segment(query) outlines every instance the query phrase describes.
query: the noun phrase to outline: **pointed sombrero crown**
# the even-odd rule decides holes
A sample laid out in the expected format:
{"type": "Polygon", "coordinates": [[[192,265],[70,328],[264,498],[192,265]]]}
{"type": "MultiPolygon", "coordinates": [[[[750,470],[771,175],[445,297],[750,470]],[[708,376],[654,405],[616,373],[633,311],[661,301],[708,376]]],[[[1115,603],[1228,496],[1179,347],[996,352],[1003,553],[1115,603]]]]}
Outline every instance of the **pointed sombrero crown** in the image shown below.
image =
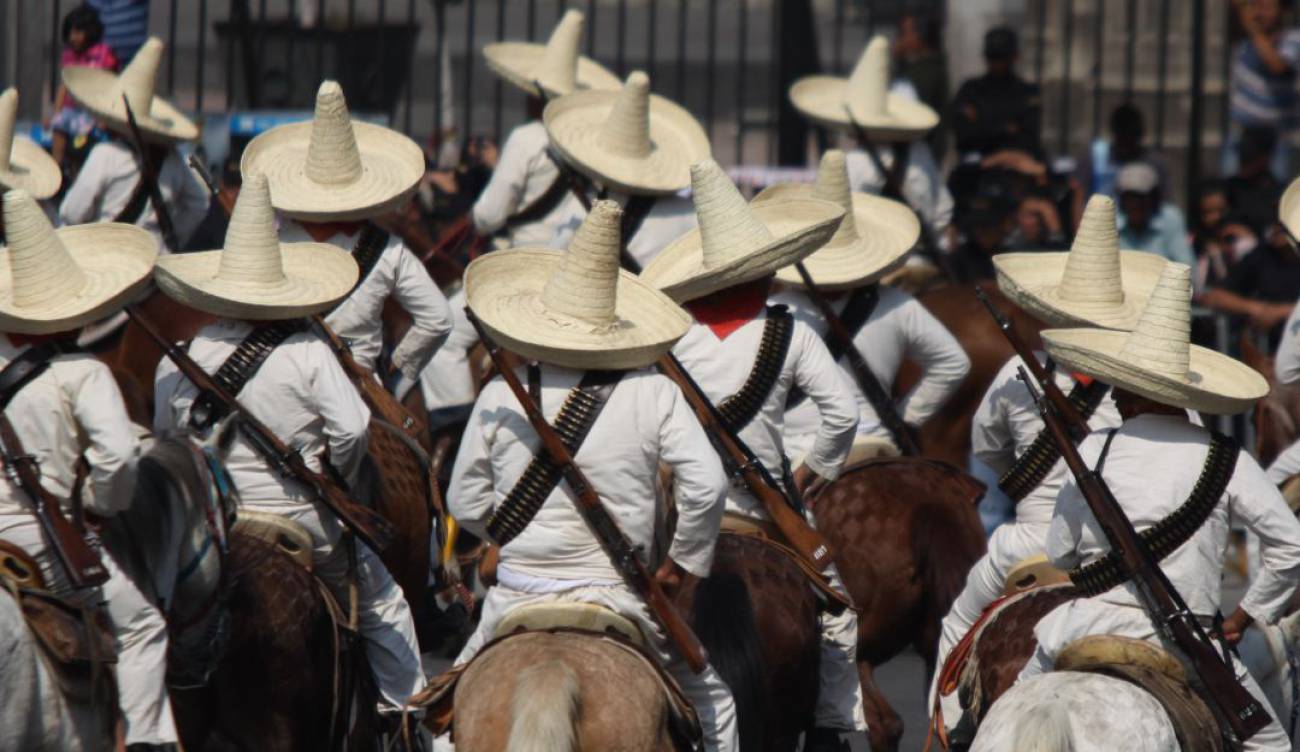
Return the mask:
{"type": "Polygon", "coordinates": [[[595,61],[580,54],[580,46],[585,23],[585,14],[575,9],[568,9],[557,24],[545,45],[528,42],[499,42],[486,45],[482,51],[489,68],[515,86],[534,96],[539,96],[538,83],[551,96],[565,95],[577,90],[590,89],[616,89],[621,85],[618,77],[595,61]]]}
{"type": "Polygon", "coordinates": [[[52,197],[61,186],[62,176],[59,166],[47,152],[34,142],[24,137],[16,135],[18,96],[17,90],[11,87],[0,93],[0,189],[18,189],[26,191],[38,200],[52,197]]]}
{"type": "Polygon", "coordinates": [[[197,126],[166,100],[156,94],[157,77],[162,62],[164,46],[158,37],[149,37],[119,75],[106,70],[75,66],[64,67],[61,73],[63,81],[69,92],[79,103],[118,132],[130,133],[123,96],[129,104],[144,138],[165,142],[197,140],[199,133],[197,126]]]}

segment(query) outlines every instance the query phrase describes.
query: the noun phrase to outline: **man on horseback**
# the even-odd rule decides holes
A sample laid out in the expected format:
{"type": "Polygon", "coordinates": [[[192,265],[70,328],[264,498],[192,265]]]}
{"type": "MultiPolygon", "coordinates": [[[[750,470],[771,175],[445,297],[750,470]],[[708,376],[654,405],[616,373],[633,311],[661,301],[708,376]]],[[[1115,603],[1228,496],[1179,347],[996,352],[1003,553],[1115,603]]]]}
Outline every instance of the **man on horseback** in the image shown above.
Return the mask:
{"type": "MultiPolygon", "coordinates": [[[[724,417],[733,414],[730,406],[741,406],[728,426],[751,450],[773,478],[782,478],[785,493],[815,498],[816,491],[838,476],[854,437],[859,414],[851,391],[822,340],[805,322],[793,318],[784,307],[766,305],[774,272],[815,252],[828,241],[845,214],[842,206],[808,197],[777,200],[749,205],[717,163],[707,160],[691,167],[693,195],[699,228],[671,243],[646,269],[642,277],[688,307],[696,322],[672,351],[724,417]],[[808,396],[822,417],[816,436],[799,467],[791,473],[782,442],[782,420],[789,395],[796,387],[808,396]],[[752,371],[738,365],[752,362],[752,371]]],[[[857,617],[850,607],[835,615],[823,613],[820,688],[810,749],[841,749],[841,732],[866,729],[856,662],[857,617]]],[[[733,482],[727,489],[726,515],[765,520],[769,514],[745,485],[733,482]]],[[[829,573],[830,587],[845,594],[833,565],[829,573]]]]}
{"type": "MultiPolygon", "coordinates": [[[[1275,375],[1279,384],[1292,385],[1300,383],[1300,305],[1296,305],[1285,323],[1275,356],[1275,375]]],[[[1289,185],[1281,200],[1279,208],[1279,220],[1293,240],[1300,231],[1300,178],[1289,185]]],[[[1268,468],[1268,475],[1274,483],[1280,485],[1300,473],[1300,441],[1296,441],[1277,456],[1268,468]]]]}
{"type": "MultiPolygon", "coordinates": [[[[875,455],[898,455],[900,450],[868,394],[858,387],[851,367],[810,295],[824,292],[886,396],[890,394],[896,374],[905,357],[921,366],[921,378],[897,406],[887,406],[911,431],[923,424],[941,407],[970,371],[970,360],[952,334],[912,296],[891,286],[878,284],[881,277],[901,265],[920,237],[916,215],[901,203],[849,190],[844,152],[830,149],[822,158],[815,185],[774,186],[759,194],[755,203],[792,197],[821,198],[845,207],[845,218],[829,243],[802,262],[818,291],[799,290],[807,285],[794,267],[777,271],[777,281],[791,288],[773,295],[772,302],[789,306],[794,316],[818,332],[838,359],[846,381],[854,386],[859,412],[858,432],[845,467],[875,455]]],[[[796,396],[785,412],[784,446],[791,457],[801,457],[808,451],[821,422],[814,403],[796,396]]]]}
{"type": "MultiPolygon", "coordinates": [[[[1024,363],[1014,354],[996,375],[974,415],[972,429],[972,454],[1000,474],[1000,486],[1015,502],[1015,521],[999,526],[988,541],[988,552],[968,573],[966,585],[942,621],[935,685],[949,654],[981,616],[985,608],[1003,594],[1008,572],[1019,562],[1043,552],[1056,495],[1069,472],[1053,446],[1031,396],[1015,376],[1024,363]]],[[[1026,311],[1053,326],[1088,324],[1123,330],[1133,327],[1164,262],[1152,254],[1119,250],[1114,201],[1098,194],[1089,201],[1070,252],[1005,253],[994,258],[1000,289],[1026,311]]],[[[1106,386],[1068,372],[1039,351],[1034,353],[1064,393],[1069,394],[1095,430],[1117,426],[1121,420],[1106,386]]],[[[937,698],[944,703],[944,723],[952,727],[961,715],[955,692],[937,698]]]]}
{"type": "MultiPolygon", "coordinates": [[[[1159,526],[1173,531],[1174,539],[1148,538],[1153,555],[1194,616],[1231,646],[1253,621],[1273,623],[1283,614],[1300,576],[1300,524],[1255,460],[1227,437],[1190,422],[1188,410],[1214,414],[1240,414],[1267,392],[1267,384],[1252,368],[1219,353],[1190,344],[1191,294],[1190,269],[1183,264],[1167,263],[1132,333],[1087,329],[1048,330],[1042,334],[1049,356],[1069,369],[1112,386],[1122,425],[1091,434],[1078,445],[1082,460],[1100,474],[1138,533],[1159,526]],[[1220,617],[1221,578],[1230,527],[1241,522],[1260,538],[1261,570],[1236,609],[1226,620],[1220,617]]],[[[1076,586],[1096,596],[1078,598],[1054,609],[1036,626],[1037,650],[1020,675],[1021,679],[1052,670],[1056,657],[1070,642],[1088,635],[1111,634],[1163,644],[1160,630],[1115,558],[1104,559],[1109,547],[1074,479],[1067,477],[1058,495],[1046,540],[1046,553],[1055,567],[1068,570],[1076,586]]],[[[1245,743],[1244,749],[1291,749],[1277,718],[1245,743]]],[[[1269,704],[1260,688],[1232,653],[1224,649],[1238,679],[1266,708],[1269,704]]]]}
{"type": "MultiPolygon", "coordinates": [[[[266,177],[252,171],[246,177],[231,217],[223,250],[168,256],[169,264],[157,272],[158,285],[175,301],[223,318],[203,328],[187,347],[189,357],[224,383],[230,392],[288,446],[300,453],[310,468],[352,479],[366,451],[369,412],[330,349],[301,317],[328,310],[352,290],[359,272],[352,256],[331,243],[279,243],[266,177]]],[[[293,477],[281,475],[241,433],[231,447],[226,463],[246,509],[275,513],[302,525],[313,541],[314,573],[346,604],[353,579],[361,634],[380,695],[380,712],[399,712],[424,681],[410,608],[377,553],[361,542],[343,538],[341,524],[310,489],[293,477]]],[[[158,366],[155,389],[155,425],[159,430],[189,427],[204,434],[222,417],[220,405],[212,403],[165,358],[158,366]]]]}
{"type": "MultiPolygon", "coordinates": [[[[28,138],[15,133],[18,102],[18,91],[11,87],[0,93],[0,190],[24,190],[35,200],[42,201],[56,194],[61,185],[62,177],[59,165],[44,149],[28,138]]],[[[5,237],[3,220],[0,216],[0,243],[4,242],[5,237]]]]}
{"type": "Polygon", "coordinates": [[[394,348],[390,359],[400,378],[392,389],[399,398],[418,381],[419,375],[452,328],[452,316],[446,300],[420,262],[400,238],[380,228],[373,221],[405,205],[424,172],[424,154],[410,138],[388,128],[351,119],[339,84],[324,80],[318,91],[312,123],[294,123],[278,126],[254,138],[245,149],[241,164],[243,174],[262,173],[270,183],[273,204],[282,217],[281,235],[286,242],[328,243],[351,253],[360,268],[359,282],[342,302],[327,310],[326,323],[348,344],[357,361],[374,372],[383,345],[383,306],[390,295],[411,316],[411,327],[394,348]]]}
{"type": "Polygon", "coordinates": [[[31,508],[37,494],[50,494],[76,520],[81,507],[104,517],[124,510],[131,503],[139,445],[114,378],[106,365],[91,356],[76,353],[72,342],[79,327],[110,314],[146,284],[158,252],[156,242],[145,230],[126,224],[103,224],[55,231],[30,194],[17,190],[5,193],[3,210],[9,245],[5,249],[9,267],[0,304],[0,378],[4,408],[0,426],[6,472],[0,484],[0,538],[21,548],[39,564],[48,590],[80,606],[106,606],[118,651],[116,675],[129,750],[173,749],[178,739],[165,682],[168,641],[165,620],[106,551],[98,552],[108,578],[97,588],[75,589],[31,508]],[[27,457],[35,457],[41,491],[30,490],[15,467],[27,457]],[[77,465],[84,458],[90,469],[83,479],[77,465]],[[26,378],[20,373],[29,367],[36,375],[26,378]]]}
{"type": "MultiPolygon", "coordinates": [[[[597,201],[566,252],[526,249],[481,257],[466,270],[468,305],[502,345],[535,363],[518,370],[541,409],[563,437],[577,437],[571,450],[622,533],[651,559],[659,513],[656,483],[661,462],[671,468],[676,495],[676,528],[655,577],[671,592],[687,577],[708,577],[721,515],[725,475],[679,391],[668,379],[647,369],[686,331],[690,318],[671,301],[618,266],[621,211],[612,201],[597,201]]],[[[466,529],[501,546],[497,581],[485,597],[480,623],[455,663],[466,664],[490,640],[509,611],[534,604],[561,602],[599,604],[633,621],[647,639],[652,652],[677,680],[699,713],[707,750],[737,750],[735,707],[729,689],[711,666],[696,675],[671,649],[647,606],[621,578],[556,473],[547,476],[545,456],[538,456],[539,440],[507,385],[495,378],[480,393],[457,457],[448,496],[451,513],[466,529]]]]}

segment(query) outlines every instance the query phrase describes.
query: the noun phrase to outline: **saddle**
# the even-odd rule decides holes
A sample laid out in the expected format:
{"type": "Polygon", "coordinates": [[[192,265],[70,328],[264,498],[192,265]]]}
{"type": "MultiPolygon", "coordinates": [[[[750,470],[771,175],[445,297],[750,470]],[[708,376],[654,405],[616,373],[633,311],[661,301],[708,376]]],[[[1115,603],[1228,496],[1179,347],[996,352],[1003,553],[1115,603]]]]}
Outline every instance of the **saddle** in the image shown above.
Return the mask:
{"type": "Polygon", "coordinates": [[[233,531],[269,544],[285,555],[308,572],[312,572],[314,567],[312,555],[313,547],[311,536],[303,526],[288,518],[278,514],[242,508],[238,511],[233,531]]]}
{"type": "Polygon", "coordinates": [[[785,538],[775,524],[767,520],[750,517],[731,512],[724,512],[720,533],[747,537],[755,540],[770,548],[796,564],[827,609],[837,614],[846,608],[858,610],[846,596],[829,587],[827,579],[795,551],[784,543],[785,538]]]}
{"type": "Polygon", "coordinates": [[[517,608],[507,614],[495,630],[494,637],[503,637],[521,631],[549,631],[555,629],[566,628],[619,636],[641,648],[645,648],[645,637],[635,623],[611,609],[589,603],[557,602],[536,604],[517,608]]]}
{"type": "Polygon", "coordinates": [[[1052,566],[1045,553],[1039,553],[1017,562],[1007,573],[1002,596],[1010,596],[1040,586],[1069,582],[1067,573],[1052,566]]]}

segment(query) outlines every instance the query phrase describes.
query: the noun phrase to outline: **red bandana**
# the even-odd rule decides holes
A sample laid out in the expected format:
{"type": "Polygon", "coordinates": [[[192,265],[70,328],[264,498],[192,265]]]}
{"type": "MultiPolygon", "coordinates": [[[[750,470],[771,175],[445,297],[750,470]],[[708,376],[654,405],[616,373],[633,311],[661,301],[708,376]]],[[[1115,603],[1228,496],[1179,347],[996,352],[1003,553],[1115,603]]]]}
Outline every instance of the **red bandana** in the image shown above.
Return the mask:
{"type": "Polygon", "coordinates": [[[1072,372],[1071,375],[1075,381],[1081,384],[1085,387],[1089,387],[1093,381],[1092,377],[1076,372],[1072,372]]]}
{"type": "Polygon", "coordinates": [[[720,340],[725,339],[742,326],[757,317],[760,312],[764,310],[769,289],[768,278],[763,278],[755,281],[732,287],[685,304],[685,308],[690,311],[698,322],[707,325],[720,340]]]}
{"type": "Polygon", "coordinates": [[[317,242],[326,242],[335,235],[354,236],[361,228],[363,223],[359,221],[327,222],[309,222],[301,221],[297,223],[317,242]]]}

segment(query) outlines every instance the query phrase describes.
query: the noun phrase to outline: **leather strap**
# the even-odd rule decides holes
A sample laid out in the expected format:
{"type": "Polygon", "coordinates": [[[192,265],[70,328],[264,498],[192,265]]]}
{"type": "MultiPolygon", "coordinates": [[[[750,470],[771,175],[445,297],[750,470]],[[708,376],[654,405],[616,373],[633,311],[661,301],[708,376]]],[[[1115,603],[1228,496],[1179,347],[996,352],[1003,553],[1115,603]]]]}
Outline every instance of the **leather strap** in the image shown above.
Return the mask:
{"type": "Polygon", "coordinates": [[[569,184],[563,175],[558,175],[548,188],[531,203],[506,219],[503,226],[503,230],[510,231],[520,226],[539,221],[549,215],[560,203],[569,192],[569,184]]]}
{"type": "MultiPolygon", "coordinates": [[[[307,325],[301,318],[267,323],[257,326],[244,338],[213,375],[213,380],[232,396],[237,397],[247,383],[257,372],[274,349],[292,335],[307,330],[307,325]]],[[[195,430],[201,432],[205,431],[228,414],[228,407],[214,396],[202,391],[191,406],[189,424],[195,430]]]]}
{"type": "Polygon", "coordinates": [[[0,410],[4,410],[19,391],[48,368],[50,360],[61,353],[72,351],[67,347],[55,342],[47,342],[40,345],[28,348],[19,354],[0,371],[0,410]]]}
{"type": "Polygon", "coordinates": [[[372,222],[365,222],[360,231],[351,253],[360,270],[356,284],[352,288],[353,293],[366,280],[375,267],[387,246],[391,235],[372,222]]]}
{"type": "MultiPolygon", "coordinates": [[[[543,451],[534,457],[504,500],[494,511],[486,523],[487,532],[497,545],[503,547],[524,531],[561,480],[562,469],[547,452],[543,451]]],[[[552,426],[571,454],[575,456],[604,407],[610,395],[623,376],[624,371],[588,371],[577,386],[570,391],[552,426]]],[[[540,410],[540,398],[537,403],[540,410]]]]}
{"type": "Polygon", "coordinates": [[[3,452],[4,465],[11,470],[26,493],[35,501],[53,502],[54,508],[59,508],[60,504],[39,482],[39,467],[34,456],[28,455],[12,424],[3,412],[19,391],[47,369],[51,360],[63,350],[57,343],[49,342],[25,350],[8,363],[0,373],[0,448],[3,452]]]}
{"type": "MultiPolygon", "coordinates": [[[[111,221],[129,224],[134,224],[139,220],[150,197],[148,185],[143,176],[143,170],[140,170],[141,174],[127,202],[122,209],[111,221]]],[[[160,170],[167,155],[162,149],[151,149],[154,153],[150,157],[160,170]],[[164,152],[159,155],[158,151],[164,152]]],[[[139,157],[137,154],[136,158],[138,166],[139,157]]]]}
{"type": "MultiPolygon", "coordinates": [[[[879,288],[877,283],[853,290],[840,315],[840,320],[852,339],[870,319],[879,302],[879,288]]],[[[846,352],[845,344],[832,336],[829,324],[823,339],[834,361],[838,361],[846,352]]],[[[787,401],[787,410],[796,407],[806,399],[806,394],[795,386],[791,391],[787,401]]],[[[878,415],[882,415],[885,409],[894,410],[894,405],[884,406],[872,405],[878,415]]]]}
{"type": "Polygon", "coordinates": [[[640,263],[631,255],[627,248],[629,243],[639,230],[658,200],[657,196],[635,195],[630,197],[624,207],[620,225],[622,244],[620,252],[620,260],[623,267],[635,274],[639,274],[642,270],[640,263]]]}
{"type": "Polygon", "coordinates": [[[767,316],[755,361],[745,382],[739,391],[719,404],[718,411],[726,428],[733,433],[737,433],[750,423],[762,408],[780,376],[791,342],[793,330],[793,318],[785,306],[776,305],[767,307],[767,316]]]}
{"type": "MultiPolygon", "coordinates": [[[[1060,458],[1060,452],[1047,429],[1043,428],[1031,444],[999,480],[998,486],[1014,503],[1022,500],[1040,485],[1060,458]]],[[[1086,385],[1077,381],[1067,397],[1085,419],[1090,419],[1109,391],[1109,386],[1097,379],[1086,385]]],[[[1049,360],[1049,373],[1052,365],[1049,360]]]]}

